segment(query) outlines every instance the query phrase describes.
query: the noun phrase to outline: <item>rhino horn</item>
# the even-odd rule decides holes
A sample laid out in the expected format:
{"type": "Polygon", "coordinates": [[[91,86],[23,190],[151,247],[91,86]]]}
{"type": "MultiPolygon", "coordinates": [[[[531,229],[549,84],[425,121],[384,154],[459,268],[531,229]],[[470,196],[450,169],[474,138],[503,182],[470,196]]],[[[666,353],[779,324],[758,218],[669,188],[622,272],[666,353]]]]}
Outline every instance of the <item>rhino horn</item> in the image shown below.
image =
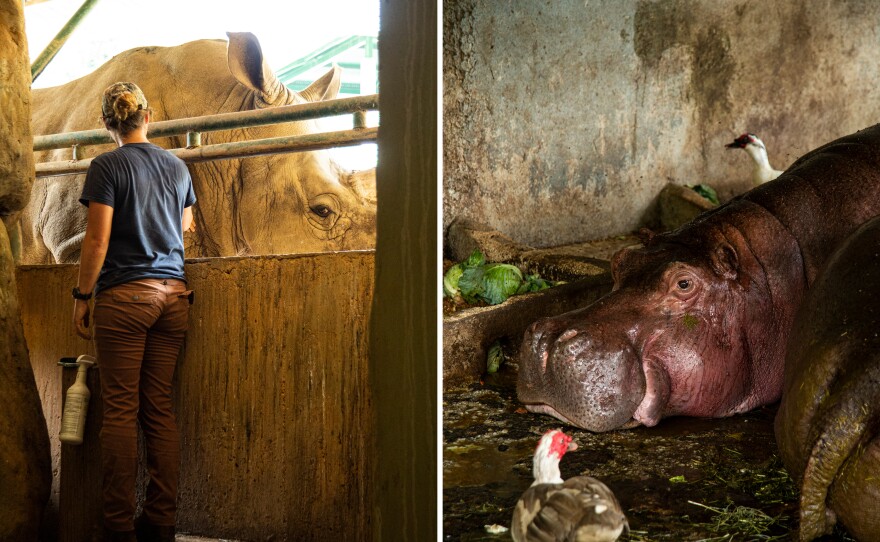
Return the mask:
{"type": "Polygon", "coordinates": [[[230,72],[239,82],[257,93],[255,103],[258,108],[295,103],[295,93],[291,91],[278,79],[265,60],[260,44],[255,35],[249,32],[226,32],[229,39],[227,51],[227,61],[230,72]]]}

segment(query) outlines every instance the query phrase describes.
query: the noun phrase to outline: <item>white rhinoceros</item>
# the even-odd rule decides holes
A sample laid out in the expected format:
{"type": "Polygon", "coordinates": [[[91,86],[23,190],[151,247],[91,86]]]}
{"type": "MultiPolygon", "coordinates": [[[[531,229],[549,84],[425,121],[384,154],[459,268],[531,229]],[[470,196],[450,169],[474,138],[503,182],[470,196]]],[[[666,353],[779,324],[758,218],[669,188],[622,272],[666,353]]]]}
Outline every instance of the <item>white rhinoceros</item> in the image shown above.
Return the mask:
{"type": "MultiPolygon", "coordinates": [[[[198,203],[194,206],[196,231],[186,235],[187,256],[225,256],[250,254],[295,253],[374,248],[376,223],[375,170],[355,173],[344,170],[321,151],[311,151],[189,164],[198,203]]],[[[335,67],[299,94],[284,87],[265,62],[258,40],[251,33],[228,33],[229,40],[200,40],[173,47],[140,47],[119,54],[92,73],[62,86],[33,90],[33,134],[42,135],[100,128],[100,95],[109,84],[120,80],[136,82],[144,92],[153,111],[152,122],[332,99],[340,88],[340,69],[335,67]]],[[[22,214],[22,263],[76,263],[86,221],[85,209],[78,201],[85,175],[39,178],[34,185],[31,201],[22,214]]],[[[318,130],[314,120],[204,133],[202,144],[313,133],[318,130]]],[[[37,162],[70,160],[70,149],[38,152],[37,162]]],[[[167,148],[185,147],[184,136],[157,139],[152,142],[167,148]]],[[[80,156],[91,157],[113,148],[109,145],[85,147],[80,156]]]]}

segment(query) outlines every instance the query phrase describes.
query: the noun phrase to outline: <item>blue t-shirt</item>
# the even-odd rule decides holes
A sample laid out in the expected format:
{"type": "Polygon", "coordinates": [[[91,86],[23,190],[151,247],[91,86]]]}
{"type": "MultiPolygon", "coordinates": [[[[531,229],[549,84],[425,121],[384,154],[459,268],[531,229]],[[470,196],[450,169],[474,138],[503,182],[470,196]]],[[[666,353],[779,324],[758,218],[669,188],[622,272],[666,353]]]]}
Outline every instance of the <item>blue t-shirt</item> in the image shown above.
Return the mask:
{"type": "Polygon", "coordinates": [[[168,278],[185,280],[182,223],[182,211],[196,202],[189,172],[183,161],[164,149],[150,143],[131,143],[95,157],[88,170],[83,190],[79,201],[87,207],[91,201],[107,205],[114,208],[108,251],[96,285],[96,291],[142,278],[168,278]]]}

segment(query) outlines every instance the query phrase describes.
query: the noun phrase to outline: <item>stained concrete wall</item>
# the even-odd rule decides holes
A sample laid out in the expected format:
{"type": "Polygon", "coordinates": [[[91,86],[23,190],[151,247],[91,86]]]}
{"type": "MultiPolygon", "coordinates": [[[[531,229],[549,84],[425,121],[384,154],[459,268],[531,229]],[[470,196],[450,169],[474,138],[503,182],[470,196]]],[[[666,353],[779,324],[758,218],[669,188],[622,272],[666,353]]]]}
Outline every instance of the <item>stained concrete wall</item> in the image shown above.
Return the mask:
{"type": "MultiPolygon", "coordinates": [[[[244,540],[358,540],[370,531],[373,413],[368,381],[368,327],[373,291],[375,255],[371,251],[298,256],[216,259],[187,262],[186,270],[190,287],[196,291],[185,348],[178,365],[175,403],[182,440],[182,472],[178,526],[179,531],[244,540]]],[[[61,399],[61,370],[56,364],[60,357],[94,352],[91,344],[73,335],[69,286],[75,282],[77,266],[20,266],[17,273],[24,328],[53,443],[53,464],[58,476],[61,399]]],[[[87,514],[100,514],[100,502],[92,502],[87,514]]],[[[97,440],[83,444],[99,450],[97,440]]],[[[87,483],[100,486],[98,476],[87,483]]]]}
{"type": "Polygon", "coordinates": [[[880,3],[865,1],[764,2],[759,0],[640,0],[513,0],[506,2],[455,0],[443,3],[444,227],[459,217],[479,220],[521,242],[535,246],[551,246],[626,232],[656,221],[656,197],[667,182],[682,184],[710,183],[724,200],[749,188],[750,163],[745,152],[723,148],[743,131],[757,133],[767,145],[772,166],[782,170],[803,153],[823,143],[880,121],[880,40],[877,35],[880,3]]]}

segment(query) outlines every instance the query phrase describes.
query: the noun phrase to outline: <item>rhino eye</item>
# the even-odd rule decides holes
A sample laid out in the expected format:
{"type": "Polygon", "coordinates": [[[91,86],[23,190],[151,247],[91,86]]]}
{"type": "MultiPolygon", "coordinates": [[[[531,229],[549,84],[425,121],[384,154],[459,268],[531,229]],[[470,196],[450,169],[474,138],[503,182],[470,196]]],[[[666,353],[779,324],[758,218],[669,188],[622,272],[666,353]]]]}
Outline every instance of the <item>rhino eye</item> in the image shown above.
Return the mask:
{"type": "Polygon", "coordinates": [[[317,230],[325,232],[332,230],[337,224],[343,209],[338,199],[335,195],[328,193],[324,193],[311,198],[308,202],[305,212],[309,224],[317,230]]]}
{"type": "Polygon", "coordinates": [[[691,284],[689,280],[683,279],[678,281],[677,285],[678,285],[679,289],[683,290],[687,290],[690,288],[691,284]]]}
{"type": "Polygon", "coordinates": [[[329,216],[333,211],[329,206],[325,205],[321,205],[320,204],[309,208],[312,212],[320,217],[325,218],[329,216]]]}

